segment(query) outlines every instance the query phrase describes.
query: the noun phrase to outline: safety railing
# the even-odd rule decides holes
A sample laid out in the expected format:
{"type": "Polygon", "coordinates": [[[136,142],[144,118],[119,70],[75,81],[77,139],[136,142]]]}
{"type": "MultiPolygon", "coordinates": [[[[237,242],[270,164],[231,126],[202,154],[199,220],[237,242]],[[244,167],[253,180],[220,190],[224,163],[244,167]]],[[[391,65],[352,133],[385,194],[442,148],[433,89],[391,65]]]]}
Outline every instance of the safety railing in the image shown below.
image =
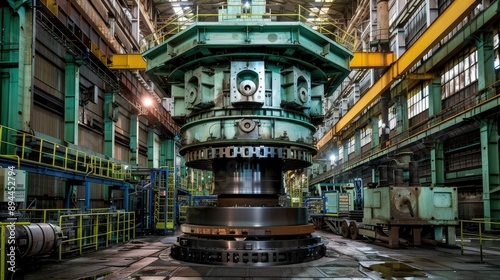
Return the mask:
{"type": "Polygon", "coordinates": [[[0,157],[18,160],[18,164],[23,161],[51,167],[67,171],[77,172],[102,177],[110,178],[118,180],[124,180],[130,178],[130,170],[127,165],[122,164],[94,155],[88,154],[77,149],[67,147],[62,145],[28,133],[3,126],[0,126],[0,157]]]}
{"type": "MultiPolygon", "coordinates": [[[[348,33],[329,20],[306,8],[299,5],[296,13],[278,13],[272,12],[271,6],[267,6],[262,9],[269,11],[263,14],[254,13],[234,14],[210,13],[200,13],[199,10],[210,10],[203,5],[198,5],[195,11],[185,11],[184,14],[176,16],[152,34],[144,38],[141,45],[141,52],[144,52],[162,43],[170,37],[180,32],[196,22],[202,22],[209,21],[214,22],[214,18],[235,18],[246,19],[251,21],[255,21],[261,19],[270,19],[274,21],[285,22],[301,22],[309,26],[318,32],[328,37],[351,51],[355,50],[357,43],[357,38],[348,33]]],[[[219,7],[214,7],[212,4],[211,10],[217,11],[219,7]]],[[[244,10],[243,4],[234,6],[240,6],[240,10],[244,10]]],[[[252,5],[252,7],[259,7],[259,5],[252,5]]]]}
{"type": "Polygon", "coordinates": [[[134,212],[111,212],[107,213],[90,213],[78,214],[60,215],[58,225],[61,229],[65,237],[59,248],[59,260],[62,260],[63,254],[76,254],[81,255],[85,249],[97,250],[100,248],[108,248],[110,244],[128,241],[135,238],[135,216],[134,212]]]}
{"type": "Polygon", "coordinates": [[[466,240],[469,248],[475,250],[479,250],[480,261],[483,262],[483,254],[485,250],[497,252],[500,246],[500,235],[491,233],[491,230],[486,231],[486,229],[500,229],[500,222],[493,222],[488,219],[475,219],[471,220],[460,220],[460,233],[461,255],[464,255],[466,240]]]}
{"type": "MultiPolygon", "coordinates": [[[[44,209],[29,209],[18,209],[22,214],[21,220],[31,221],[29,222],[34,223],[50,223],[57,224],[61,215],[66,215],[83,214],[81,208],[66,208],[44,209]]],[[[110,212],[110,208],[94,208],[86,210],[85,209],[85,213],[103,213],[110,212]]]]}
{"type": "Polygon", "coordinates": [[[29,221],[32,223],[50,223],[57,224],[58,220],[61,215],[73,214],[77,214],[81,212],[81,209],[77,208],[68,208],[66,209],[18,209],[22,214],[22,219],[29,221]]]}

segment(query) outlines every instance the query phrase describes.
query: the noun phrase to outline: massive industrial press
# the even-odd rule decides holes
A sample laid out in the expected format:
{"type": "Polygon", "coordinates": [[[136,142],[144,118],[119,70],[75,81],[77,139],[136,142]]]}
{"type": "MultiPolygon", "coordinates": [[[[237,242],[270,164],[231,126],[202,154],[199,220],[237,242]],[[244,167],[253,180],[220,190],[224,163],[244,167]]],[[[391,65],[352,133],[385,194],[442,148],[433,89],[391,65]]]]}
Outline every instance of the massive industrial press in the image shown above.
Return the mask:
{"type": "Polygon", "coordinates": [[[158,88],[173,100],[172,116],[182,127],[180,154],[185,156],[186,166],[213,171],[214,183],[213,193],[218,196],[218,207],[189,207],[187,214],[187,223],[180,227],[184,234],[172,248],[171,256],[184,261],[232,265],[274,265],[308,261],[325,256],[325,245],[314,233],[314,226],[308,222],[307,209],[300,207],[288,207],[279,201],[284,192],[283,171],[308,167],[316,151],[313,136],[315,125],[324,118],[322,103],[325,96],[331,95],[349,71],[349,64],[352,54],[344,43],[353,43],[344,35],[339,35],[339,30],[329,29],[322,23],[308,21],[303,15],[310,12],[302,8],[297,15],[285,15],[273,14],[263,1],[252,1],[251,6],[238,1],[229,1],[226,6],[214,8],[214,14],[200,15],[183,30],[159,44],[152,39],[153,46],[142,55],[147,61],[147,72],[158,88]]]}

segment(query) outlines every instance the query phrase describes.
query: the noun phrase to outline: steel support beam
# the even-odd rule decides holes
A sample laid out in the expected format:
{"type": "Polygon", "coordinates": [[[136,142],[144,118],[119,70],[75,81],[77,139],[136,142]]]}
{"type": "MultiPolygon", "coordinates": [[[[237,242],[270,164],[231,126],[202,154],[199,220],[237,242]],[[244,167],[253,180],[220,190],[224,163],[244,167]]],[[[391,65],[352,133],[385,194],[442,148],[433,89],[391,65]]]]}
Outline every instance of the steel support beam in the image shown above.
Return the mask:
{"type": "MultiPolygon", "coordinates": [[[[489,86],[494,83],[496,79],[495,75],[495,71],[491,71],[494,69],[495,58],[495,54],[493,38],[493,30],[487,30],[480,33],[479,38],[476,42],[478,58],[478,90],[481,91],[489,86]]],[[[495,88],[491,87],[486,91],[493,91],[495,88]]]]}
{"type": "Polygon", "coordinates": [[[444,157],[444,149],[442,141],[438,139],[434,141],[434,147],[430,150],[431,162],[431,182],[433,186],[444,186],[445,180],[444,157]]]}
{"type": "Polygon", "coordinates": [[[429,117],[430,117],[434,116],[441,112],[442,108],[441,97],[441,79],[439,78],[435,78],[429,86],[429,109],[428,107],[429,117]]]}
{"type": "Polygon", "coordinates": [[[84,205],[84,209],[87,210],[91,209],[91,201],[90,203],[91,195],[91,191],[90,182],[86,181],[81,184],[83,185],[85,190],[84,205]]]}
{"type": "Polygon", "coordinates": [[[8,1],[12,8],[8,7],[9,6],[0,8],[0,20],[2,23],[2,28],[0,32],[2,39],[2,46],[0,62],[0,81],[1,97],[0,102],[1,106],[0,123],[1,124],[10,128],[29,131],[29,127],[32,93],[31,94],[32,74],[32,67],[31,50],[33,26],[31,9],[25,5],[26,1],[8,1]]]}
{"type": "MultiPolygon", "coordinates": [[[[492,119],[484,119],[480,121],[480,134],[481,148],[482,168],[483,196],[484,218],[486,219],[491,218],[495,220],[498,219],[498,209],[494,209],[498,203],[492,200],[492,190],[496,189],[500,186],[499,181],[500,170],[499,165],[499,153],[498,142],[499,138],[497,121],[492,119]],[[494,214],[492,210],[496,210],[495,215],[494,214]]],[[[491,230],[491,223],[485,223],[485,230],[491,230]]]]}
{"type": "Polygon", "coordinates": [[[64,141],[71,143],[78,146],[78,138],[79,102],[79,69],[83,62],[77,59],[71,54],[67,53],[66,56],[65,79],[65,101],[64,124],[64,141]]]}
{"type": "Polygon", "coordinates": [[[114,101],[115,97],[113,92],[105,92],[104,113],[104,154],[109,157],[114,158],[115,144],[115,123],[113,119],[114,110],[114,101]]]}
{"type": "Polygon", "coordinates": [[[111,59],[112,60],[112,64],[108,65],[109,68],[113,70],[146,70],[146,62],[142,56],[142,54],[114,54],[111,59]]]}
{"type": "Polygon", "coordinates": [[[161,143],[161,165],[164,165],[171,169],[175,168],[175,141],[172,139],[163,139],[161,143]]]}
{"type": "Polygon", "coordinates": [[[154,150],[155,134],[153,129],[149,128],[148,131],[148,137],[147,141],[148,149],[147,153],[148,163],[148,167],[150,168],[154,168],[158,166],[155,166],[154,157],[154,150]]]}
{"type": "Polygon", "coordinates": [[[389,66],[396,61],[396,55],[392,52],[355,52],[353,58],[350,62],[349,65],[351,69],[367,69],[384,68],[389,66]]]}
{"type": "Polygon", "coordinates": [[[453,1],[445,11],[433,22],[413,45],[393,64],[389,68],[372,86],[347,112],[335,125],[331,130],[326,133],[318,142],[316,146],[319,150],[339,132],[347,126],[366,108],[373,103],[377,101],[377,98],[391,86],[397,78],[403,78],[406,73],[434,46],[455,27],[464,19],[477,4],[478,0],[462,0],[460,1],[453,1]]]}
{"type": "Polygon", "coordinates": [[[130,117],[130,161],[129,159],[130,164],[134,165],[134,166],[139,164],[139,115],[137,114],[132,114],[130,117]]]}

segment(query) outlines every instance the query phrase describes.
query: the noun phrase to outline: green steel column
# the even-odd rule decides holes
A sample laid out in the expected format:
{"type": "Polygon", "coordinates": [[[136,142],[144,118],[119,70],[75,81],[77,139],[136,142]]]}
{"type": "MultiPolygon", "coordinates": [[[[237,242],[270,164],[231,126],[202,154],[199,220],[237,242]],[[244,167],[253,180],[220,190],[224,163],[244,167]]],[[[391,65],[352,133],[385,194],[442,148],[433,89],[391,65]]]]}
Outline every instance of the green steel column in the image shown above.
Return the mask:
{"type": "MultiPolygon", "coordinates": [[[[499,185],[499,178],[500,170],[499,168],[498,129],[496,120],[487,119],[482,121],[480,129],[481,133],[482,168],[483,188],[483,196],[484,218],[491,218],[494,220],[500,219],[500,199],[498,191],[499,185]]],[[[493,35],[490,29],[479,34],[479,38],[476,42],[478,58],[478,90],[483,90],[495,82],[495,73],[494,64],[495,56],[494,52],[493,35]]],[[[485,230],[491,230],[491,224],[485,224],[485,230]]],[[[487,94],[493,90],[491,87],[484,93],[487,94]]]]}
{"type": "Polygon", "coordinates": [[[134,165],[138,165],[139,163],[139,115],[137,114],[132,114],[130,117],[130,164],[134,165]]]}
{"type": "Polygon", "coordinates": [[[9,0],[10,7],[4,7],[0,8],[0,22],[2,26],[0,33],[2,43],[0,47],[0,73],[1,105],[0,124],[15,129],[29,130],[32,93],[31,94],[32,74],[32,66],[31,47],[33,36],[33,30],[32,13],[29,5],[32,1],[17,1],[9,0]]]}
{"type": "Polygon", "coordinates": [[[441,95],[441,78],[439,77],[433,80],[428,86],[429,86],[429,107],[428,111],[429,113],[429,117],[430,117],[437,114],[442,110],[441,95]]]}
{"type": "Polygon", "coordinates": [[[431,160],[431,180],[432,186],[444,186],[445,181],[444,160],[444,155],[443,144],[440,140],[436,140],[433,147],[430,152],[431,160]]]}
{"type": "Polygon", "coordinates": [[[377,173],[377,169],[373,168],[372,167],[371,178],[372,182],[379,182],[380,175],[378,171],[377,173]]]}
{"type": "Polygon", "coordinates": [[[153,129],[150,128],[148,131],[148,137],[147,141],[148,149],[147,156],[148,154],[148,167],[151,168],[155,167],[154,162],[154,138],[155,134],[153,129]]]}
{"type": "Polygon", "coordinates": [[[104,151],[105,155],[110,156],[108,157],[114,158],[115,150],[115,123],[113,119],[114,109],[113,105],[115,100],[114,93],[112,92],[105,92],[104,111],[104,151]]]}
{"type": "MultiPolygon", "coordinates": [[[[483,195],[484,217],[485,219],[491,218],[496,221],[500,218],[499,205],[500,199],[498,195],[499,185],[499,177],[500,171],[499,166],[498,129],[496,120],[490,119],[485,119],[481,121],[480,133],[481,149],[482,165],[483,195]]],[[[485,230],[491,230],[491,225],[489,224],[485,224],[485,230]]]]}
{"type": "Polygon", "coordinates": [[[175,149],[175,141],[172,139],[164,139],[166,140],[162,140],[161,147],[162,145],[161,152],[161,165],[164,165],[170,168],[175,167],[175,154],[176,156],[175,149]]]}
{"type": "Polygon", "coordinates": [[[361,131],[358,129],[356,129],[355,132],[355,150],[354,152],[356,156],[362,155],[361,154],[361,131]]]}
{"type": "Polygon", "coordinates": [[[79,68],[82,64],[82,60],[75,59],[75,57],[70,54],[66,54],[65,81],[65,107],[64,122],[65,120],[64,129],[64,140],[68,142],[73,144],[78,145],[78,135],[79,105],[79,68]]]}
{"type": "Polygon", "coordinates": [[[403,133],[403,132],[407,131],[408,127],[408,115],[407,96],[405,95],[400,95],[395,98],[396,102],[395,106],[396,110],[396,117],[395,115],[397,122],[396,129],[396,133],[399,134],[403,133]]]}
{"type": "Polygon", "coordinates": [[[374,147],[378,147],[380,139],[379,130],[379,119],[378,117],[375,117],[371,118],[372,127],[371,146],[374,147]]]}
{"type": "MultiPolygon", "coordinates": [[[[477,48],[478,60],[478,90],[481,90],[489,86],[495,82],[495,73],[494,64],[495,56],[494,52],[493,35],[492,31],[485,31],[480,34],[478,39],[476,43],[477,48]]],[[[489,91],[493,90],[493,88],[490,88],[489,91]]]]}

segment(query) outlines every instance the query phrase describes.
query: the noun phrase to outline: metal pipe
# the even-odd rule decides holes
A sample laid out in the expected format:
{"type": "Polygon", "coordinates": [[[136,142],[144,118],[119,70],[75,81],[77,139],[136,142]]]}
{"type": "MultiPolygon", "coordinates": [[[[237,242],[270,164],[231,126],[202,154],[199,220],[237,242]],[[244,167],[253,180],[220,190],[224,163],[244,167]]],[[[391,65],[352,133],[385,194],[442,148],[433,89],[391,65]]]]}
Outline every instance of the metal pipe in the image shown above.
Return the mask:
{"type": "MultiPolygon", "coordinates": [[[[389,243],[389,237],[380,229],[376,229],[375,232],[375,239],[388,243],[389,243]]],[[[398,240],[399,244],[406,247],[409,246],[410,242],[407,240],[402,238],[398,238],[398,240]]]]}
{"type": "MultiPolygon", "coordinates": [[[[376,235],[376,239],[384,242],[389,243],[389,237],[387,236],[380,235],[376,235]]],[[[409,246],[410,242],[409,241],[402,238],[399,238],[398,241],[400,245],[405,247],[409,246]]]]}
{"type": "Polygon", "coordinates": [[[437,246],[438,244],[439,243],[435,240],[427,238],[423,238],[421,239],[422,243],[433,246],[437,246]]]}

